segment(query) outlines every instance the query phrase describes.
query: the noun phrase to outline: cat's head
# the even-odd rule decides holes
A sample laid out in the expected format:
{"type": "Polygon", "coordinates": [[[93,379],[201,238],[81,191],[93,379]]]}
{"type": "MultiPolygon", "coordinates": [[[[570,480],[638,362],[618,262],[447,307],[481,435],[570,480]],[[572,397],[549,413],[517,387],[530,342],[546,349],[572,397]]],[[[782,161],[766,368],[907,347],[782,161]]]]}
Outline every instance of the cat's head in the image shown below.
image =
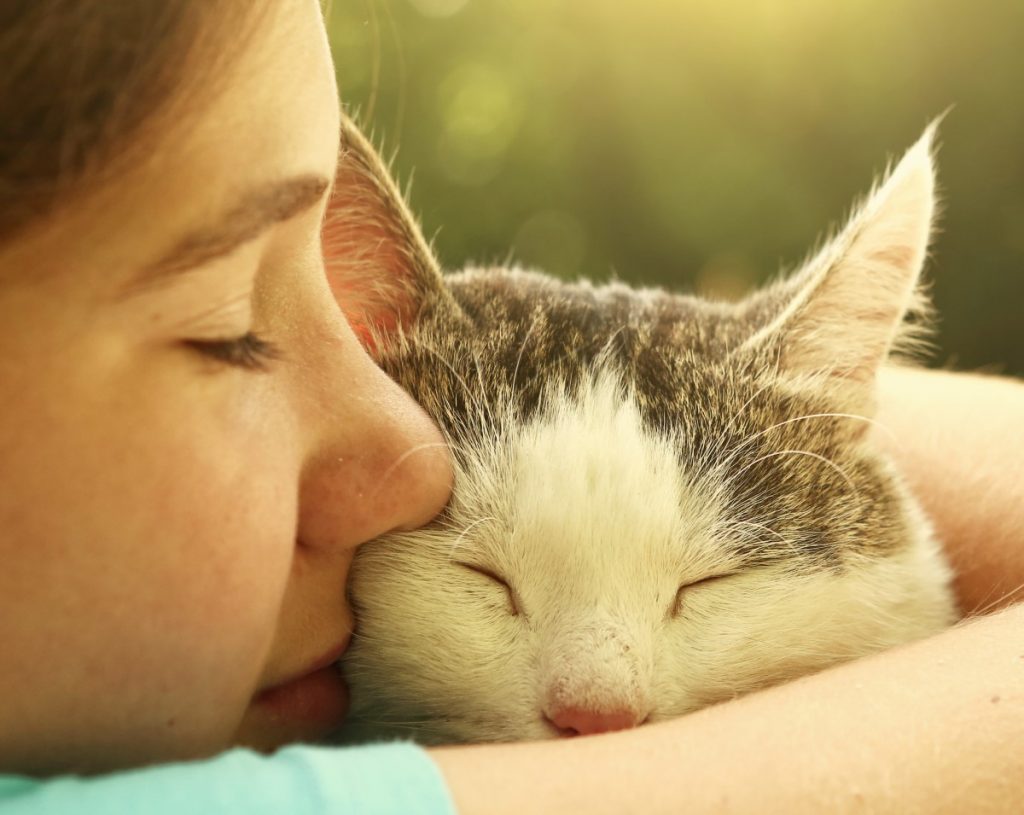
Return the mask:
{"type": "Polygon", "coordinates": [[[794,274],[733,306],[618,285],[566,284],[518,270],[478,269],[444,277],[374,153],[354,130],[347,130],[339,187],[335,246],[371,246],[370,259],[335,251],[332,283],[385,368],[434,415],[452,446],[457,476],[450,506],[429,528],[368,543],[358,552],[350,583],[358,630],[343,664],[353,690],[353,731],[406,734],[426,741],[527,739],[621,728],[673,716],[931,632],[951,621],[948,572],[919,512],[888,465],[869,444],[876,372],[897,342],[915,339],[906,317],[922,311],[919,281],[935,207],[930,128],[834,236],[794,274]],[[359,281],[361,268],[370,268],[373,287],[359,281]]]}

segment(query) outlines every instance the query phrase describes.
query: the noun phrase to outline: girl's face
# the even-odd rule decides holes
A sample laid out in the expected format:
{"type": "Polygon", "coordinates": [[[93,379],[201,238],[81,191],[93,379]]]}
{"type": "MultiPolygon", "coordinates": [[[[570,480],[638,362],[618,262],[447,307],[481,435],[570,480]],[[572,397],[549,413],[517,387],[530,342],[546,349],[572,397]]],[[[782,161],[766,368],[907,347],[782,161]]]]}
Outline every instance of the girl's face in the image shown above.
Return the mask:
{"type": "Polygon", "coordinates": [[[318,234],[337,157],[339,116],[330,57],[316,0],[282,0],[263,22],[219,92],[154,146],[150,160],[55,218],[44,228],[0,247],[0,665],[0,770],[96,769],[207,754],[237,742],[263,747],[324,735],[345,711],[344,689],[328,666],[346,644],[353,624],[343,589],[355,546],[387,530],[422,525],[447,501],[451,473],[438,431],[416,405],[373,365],[347,325],[325,279],[318,234]]]}

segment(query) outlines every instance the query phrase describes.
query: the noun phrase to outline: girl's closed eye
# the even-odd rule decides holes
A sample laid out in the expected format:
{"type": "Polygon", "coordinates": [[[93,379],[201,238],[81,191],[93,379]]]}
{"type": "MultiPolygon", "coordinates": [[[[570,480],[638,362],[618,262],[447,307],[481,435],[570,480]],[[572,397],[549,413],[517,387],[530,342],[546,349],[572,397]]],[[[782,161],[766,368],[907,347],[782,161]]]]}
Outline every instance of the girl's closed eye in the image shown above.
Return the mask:
{"type": "MultiPolygon", "coordinates": [[[[239,270],[253,269],[255,262],[243,255],[210,270],[220,274],[202,275],[197,284],[181,290],[182,300],[172,304],[164,300],[163,307],[192,313],[188,318],[173,325],[170,330],[176,344],[217,363],[246,371],[267,372],[271,363],[282,357],[279,346],[253,327],[257,322],[257,286],[248,270],[241,279],[239,270]],[[194,300],[197,296],[206,302],[197,313],[194,300]]],[[[254,246],[246,252],[254,254],[260,249],[254,246]]]]}
{"type": "Polygon", "coordinates": [[[251,330],[238,337],[208,340],[191,339],[186,341],[187,346],[208,357],[231,366],[258,372],[266,372],[269,368],[269,364],[282,357],[279,348],[268,340],[264,339],[251,330]]]}

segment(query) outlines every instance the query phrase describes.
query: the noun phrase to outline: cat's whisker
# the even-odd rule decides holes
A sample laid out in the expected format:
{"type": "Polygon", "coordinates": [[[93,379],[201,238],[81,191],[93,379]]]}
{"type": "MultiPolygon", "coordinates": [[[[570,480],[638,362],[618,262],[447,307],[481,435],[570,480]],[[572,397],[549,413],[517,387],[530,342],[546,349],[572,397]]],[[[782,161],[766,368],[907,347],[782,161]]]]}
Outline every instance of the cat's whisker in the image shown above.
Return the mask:
{"type": "Polygon", "coordinates": [[[854,494],[859,502],[861,498],[859,491],[850,477],[840,466],[830,459],[817,453],[801,450],[783,450],[765,454],[756,458],[732,475],[733,481],[759,462],[772,458],[785,455],[800,455],[810,457],[827,465],[841,476],[854,494]]]}
{"type": "Polygon", "coordinates": [[[753,402],[759,396],[771,387],[775,383],[769,380],[760,386],[728,419],[725,426],[710,447],[710,454],[716,457],[726,443],[729,435],[730,431],[736,429],[736,422],[753,402]]]}
{"type": "Polygon", "coordinates": [[[737,526],[752,527],[766,531],[774,536],[783,543],[790,544],[790,541],[779,533],[766,525],[749,521],[735,521],[726,528],[729,529],[733,529],[737,526]]]}
{"type": "MultiPolygon", "coordinates": [[[[1000,586],[992,586],[985,594],[977,608],[966,614],[959,620],[958,625],[968,621],[974,617],[983,615],[1009,595],[1005,592],[998,594],[1000,586]]],[[[1021,585],[1015,589],[1011,589],[1010,594],[1021,589],[1021,585]]]]}
{"type": "Polygon", "coordinates": [[[1001,591],[999,587],[995,587],[988,592],[982,604],[965,616],[964,621],[987,614],[1008,601],[1017,602],[1024,599],[1024,581],[1014,587],[1001,591]]]}
{"type": "Polygon", "coordinates": [[[386,719],[371,718],[353,714],[350,718],[350,722],[357,724],[368,725],[378,727],[390,727],[408,730],[416,734],[422,732],[424,725],[434,723],[431,721],[402,721],[386,719]]]}
{"type": "Polygon", "coordinates": [[[749,436],[739,444],[744,444],[748,441],[762,436],[778,428],[797,422],[818,418],[843,418],[857,420],[878,427],[894,439],[896,435],[886,426],[871,418],[856,414],[836,412],[824,412],[800,416],[778,422],[763,430],[749,436]]]}
{"type": "Polygon", "coordinates": [[[749,521],[734,521],[722,528],[723,532],[727,533],[732,532],[747,540],[753,540],[757,543],[767,546],[771,543],[759,536],[745,532],[737,527],[750,527],[766,531],[772,535],[783,545],[784,549],[777,553],[773,552],[773,556],[779,558],[798,557],[802,554],[800,548],[795,542],[779,533],[767,525],[749,521]]]}
{"type": "Polygon", "coordinates": [[[724,468],[728,467],[749,444],[776,429],[798,422],[820,418],[841,418],[861,421],[878,428],[883,432],[893,441],[898,443],[898,439],[890,428],[874,419],[858,414],[835,412],[824,412],[804,415],[778,422],[765,429],[749,435],[740,441],[724,455],[720,465],[724,468]]]}
{"type": "Polygon", "coordinates": [[[746,410],[756,398],[775,384],[772,380],[768,380],[760,387],[755,391],[753,395],[744,402],[729,418],[728,423],[728,427],[735,427],[735,422],[746,410]]]}
{"type": "Polygon", "coordinates": [[[461,542],[465,539],[466,535],[475,527],[483,523],[498,520],[495,516],[488,516],[474,521],[468,525],[461,531],[456,539],[450,547],[448,559],[453,560],[461,542]]]}
{"type": "Polygon", "coordinates": [[[374,492],[378,492],[386,486],[386,483],[399,467],[412,456],[420,452],[433,449],[448,449],[449,445],[444,442],[433,442],[416,445],[407,450],[396,459],[381,476],[374,492]]]}

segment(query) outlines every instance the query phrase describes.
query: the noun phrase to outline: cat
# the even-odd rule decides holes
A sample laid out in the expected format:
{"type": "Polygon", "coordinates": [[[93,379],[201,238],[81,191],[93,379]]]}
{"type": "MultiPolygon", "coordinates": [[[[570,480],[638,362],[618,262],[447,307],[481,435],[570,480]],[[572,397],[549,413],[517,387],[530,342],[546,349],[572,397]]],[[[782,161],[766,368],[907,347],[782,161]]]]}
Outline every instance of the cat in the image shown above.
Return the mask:
{"type": "Polygon", "coordinates": [[[341,665],[351,687],[352,712],[342,740],[401,735],[426,744],[537,739],[603,732],[663,720],[939,631],[957,619],[949,568],[927,520],[889,461],[870,442],[876,373],[891,353],[919,345],[927,307],[919,282],[935,210],[932,125],[876,187],[841,230],[794,273],[734,305],[616,283],[567,282],[516,268],[476,268],[445,275],[381,161],[353,125],[345,123],[339,179],[324,234],[331,286],[378,363],[434,417],[451,447],[456,477],[448,509],[425,529],[388,535],[357,550],[349,587],[358,627],[341,665]]]}

